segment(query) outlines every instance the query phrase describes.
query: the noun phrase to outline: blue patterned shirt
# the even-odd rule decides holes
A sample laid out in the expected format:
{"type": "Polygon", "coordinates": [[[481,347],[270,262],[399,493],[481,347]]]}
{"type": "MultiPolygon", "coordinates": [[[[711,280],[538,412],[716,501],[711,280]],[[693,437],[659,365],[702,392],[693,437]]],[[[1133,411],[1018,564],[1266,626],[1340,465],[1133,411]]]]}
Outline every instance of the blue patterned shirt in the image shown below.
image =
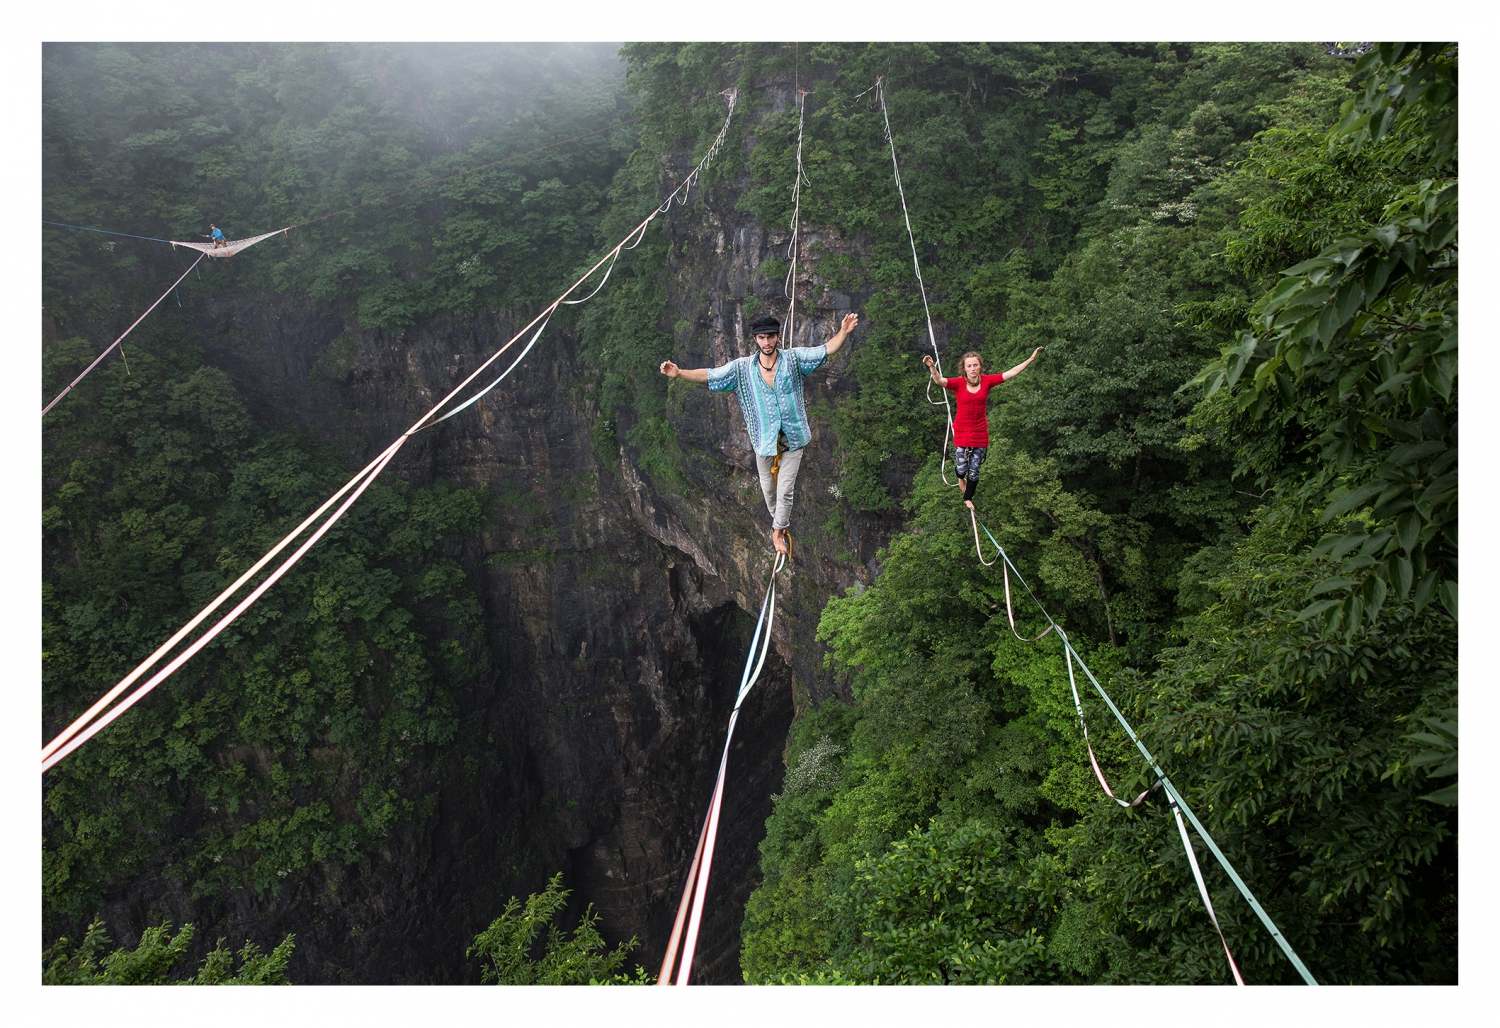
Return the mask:
{"type": "Polygon", "coordinates": [[[715,391],[736,391],[754,453],[767,457],[776,455],[778,432],[786,435],[788,449],[799,449],[810,443],[811,433],[807,418],[802,385],[803,377],[822,366],[827,361],[827,345],[813,347],[793,347],[780,353],[774,378],[774,388],[767,386],[758,369],[758,353],[734,360],[722,366],[708,370],[708,389],[715,391]]]}

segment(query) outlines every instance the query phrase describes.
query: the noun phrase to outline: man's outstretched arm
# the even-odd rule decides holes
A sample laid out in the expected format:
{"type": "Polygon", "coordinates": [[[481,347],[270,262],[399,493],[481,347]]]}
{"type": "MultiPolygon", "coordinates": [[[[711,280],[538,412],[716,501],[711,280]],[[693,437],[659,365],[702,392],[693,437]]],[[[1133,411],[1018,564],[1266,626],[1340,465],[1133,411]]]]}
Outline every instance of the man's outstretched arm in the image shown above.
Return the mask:
{"type": "Polygon", "coordinates": [[[858,315],[852,312],[844,317],[839,331],[827,342],[827,358],[832,359],[844,343],[849,335],[858,323],[858,315]]]}
{"type": "Polygon", "coordinates": [[[708,380],[708,369],[682,369],[669,360],[661,363],[659,371],[670,378],[681,378],[691,382],[706,384],[708,380]]]}
{"type": "Polygon", "coordinates": [[[1004,372],[1004,379],[1008,381],[1023,371],[1035,360],[1037,356],[1045,348],[1040,346],[1034,350],[1033,354],[1024,361],[1012,368],[1004,372]]]}

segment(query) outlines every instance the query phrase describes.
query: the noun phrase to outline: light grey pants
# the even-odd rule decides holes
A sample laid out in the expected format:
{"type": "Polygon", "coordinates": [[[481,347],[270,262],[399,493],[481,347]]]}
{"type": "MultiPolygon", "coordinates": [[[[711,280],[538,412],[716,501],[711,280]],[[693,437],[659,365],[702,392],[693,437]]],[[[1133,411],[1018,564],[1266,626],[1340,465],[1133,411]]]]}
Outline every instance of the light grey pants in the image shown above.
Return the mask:
{"type": "Polygon", "coordinates": [[[771,470],[773,457],[756,455],[761,485],[768,510],[772,515],[772,529],[784,529],[788,527],[793,501],[793,493],[803,454],[804,447],[781,453],[779,468],[774,483],[771,470]]]}

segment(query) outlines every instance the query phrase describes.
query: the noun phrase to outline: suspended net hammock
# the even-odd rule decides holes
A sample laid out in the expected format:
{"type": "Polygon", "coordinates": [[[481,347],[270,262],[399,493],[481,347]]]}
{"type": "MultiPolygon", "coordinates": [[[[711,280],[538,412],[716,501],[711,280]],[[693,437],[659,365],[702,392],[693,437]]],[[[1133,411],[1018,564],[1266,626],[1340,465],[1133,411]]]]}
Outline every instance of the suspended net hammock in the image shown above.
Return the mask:
{"type": "Polygon", "coordinates": [[[205,243],[181,241],[170,241],[174,247],[187,247],[201,252],[210,257],[229,257],[257,243],[277,234],[284,233],[289,230],[284,228],[252,237],[218,243],[210,242],[205,243]]]}

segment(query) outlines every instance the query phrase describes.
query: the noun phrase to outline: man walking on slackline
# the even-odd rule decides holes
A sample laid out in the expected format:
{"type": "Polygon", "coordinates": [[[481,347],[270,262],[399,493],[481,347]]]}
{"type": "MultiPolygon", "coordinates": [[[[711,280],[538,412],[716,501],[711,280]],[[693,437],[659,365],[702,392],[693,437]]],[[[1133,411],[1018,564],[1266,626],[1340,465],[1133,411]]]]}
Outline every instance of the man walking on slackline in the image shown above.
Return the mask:
{"type": "Polygon", "coordinates": [[[712,369],[682,369],[669,360],[660,365],[661,374],[707,385],[712,390],[736,392],[756,458],[764,497],[772,518],[772,543],[778,553],[788,553],[787,535],[794,490],[804,448],[811,439],[803,395],[802,380],[836,354],[858,322],[857,314],[847,313],[838,332],[822,346],[778,349],[781,322],[773,316],[763,315],[750,324],[757,352],[712,369]],[[778,451],[778,433],[785,436],[785,452],[781,453],[778,472],[773,479],[772,467],[778,451]]]}
{"type": "Polygon", "coordinates": [[[1010,380],[1027,368],[1044,348],[1039,346],[1029,358],[1004,373],[989,375],[983,374],[983,358],[975,351],[966,352],[961,359],[962,377],[944,378],[939,375],[931,355],[923,358],[933,382],[955,392],[956,411],[953,422],[957,487],[962,490],[964,503],[972,510],[972,500],[977,484],[981,465],[986,455],[989,441],[986,408],[989,391],[994,386],[1010,380]]]}

